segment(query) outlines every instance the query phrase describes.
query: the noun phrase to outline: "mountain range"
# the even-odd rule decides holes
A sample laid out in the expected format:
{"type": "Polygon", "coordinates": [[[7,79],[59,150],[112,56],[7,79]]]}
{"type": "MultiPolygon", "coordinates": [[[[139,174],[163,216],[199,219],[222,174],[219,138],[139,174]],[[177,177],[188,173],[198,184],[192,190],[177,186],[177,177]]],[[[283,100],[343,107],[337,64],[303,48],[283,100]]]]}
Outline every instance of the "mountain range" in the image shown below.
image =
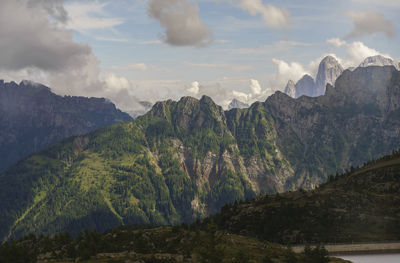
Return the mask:
{"type": "Polygon", "coordinates": [[[4,238],[23,235],[29,232],[51,234],[62,231],[76,233],[87,227],[101,231],[122,224],[171,224],[186,222],[217,212],[224,204],[253,197],[257,194],[281,192],[303,188],[313,188],[326,180],[329,174],[334,174],[345,167],[356,166],[400,147],[400,72],[391,66],[379,67],[374,66],[345,71],[336,81],[335,86],[328,85],[324,96],[313,98],[304,96],[294,99],[279,91],[262,103],[258,101],[248,108],[225,111],[205,95],[199,100],[186,96],[177,102],[170,100],[156,103],[150,112],[132,121],[103,128],[86,135],[70,138],[26,159],[11,167],[0,176],[0,210],[5,213],[0,219],[0,236],[4,238]]]}
{"type": "Polygon", "coordinates": [[[340,64],[333,56],[327,56],[320,62],[315,82],[311,76],[307,74],[302,77],[297,83],[294,83],[293,80],[289,80],[285,88],[285,93],[294,98],[298,98],[304,95],[311,97],[316,97],[325,94],[326,85],[328,84],[333,85],[338,77],[343,73],[344,69],[340,64]]]}
{"type": "MultiPolygon", "coordinates": [[[[344,70],[341,64],[337,60],[337,59],[331,56],[326,56],[320,63],[318,69],[317,75],[315,81],[310,75],[306,74],[296,83],[292,80],[289,80],[284,90],[286,94],[294,98],[298,98],[304,95],[311,97],[316,97],[325,94],[327,84],[334,86],[336,79],[342,74],[344,70]]],[[[375,55],[377,56],[367,57],[358,67],[379,66],[394,66],[398,71],[400,68],[400,63],[393,60],[380,55],[375,55]]],[[[355,70],[353,68],[349,70],[355,70]]]]}
{"type": "Polygon", "coordinates": [[[0,171],[4,171],[8,167],[13,164],[31,154],[46,148],[56,142],[68,137],[75,135],[81,135],[95,130],[101,127],[132,120],[129,115],[116,109],[115,105],[105,99],[65,96],[63,97],[52,93],[48,87],[28,81],[23,81],[19,84],[14,82],[6,83],[0,80],[0,171]]]}

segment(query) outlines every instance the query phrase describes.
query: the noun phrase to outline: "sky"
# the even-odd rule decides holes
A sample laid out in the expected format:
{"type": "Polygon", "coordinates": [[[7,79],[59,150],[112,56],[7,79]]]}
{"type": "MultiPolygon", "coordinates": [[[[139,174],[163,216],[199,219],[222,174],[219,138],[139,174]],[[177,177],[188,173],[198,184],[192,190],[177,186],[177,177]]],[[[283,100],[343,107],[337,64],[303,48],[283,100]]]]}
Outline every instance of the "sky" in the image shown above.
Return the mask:
{"type": "Polygon", "coordinates": [[[48,85],[56,94],[104,97],[110,99],[120,108],[127,111],[140,109],[142,100],[153,102],[168,99],[178,99],[183,96],[209,96],[225,108],[234,97],[247,103],[265,99],[275,91],[284,89],[289,79],[296,81],[306,74],[314,76],[322,58],[328,54],[336,57],[345,68],[359,65],[365,57],[380,54],[400,61],[400,18],[400,1],[394,0],[165,0],[0,0],[0,79],[19,81],[25,79],[48,85]]]}

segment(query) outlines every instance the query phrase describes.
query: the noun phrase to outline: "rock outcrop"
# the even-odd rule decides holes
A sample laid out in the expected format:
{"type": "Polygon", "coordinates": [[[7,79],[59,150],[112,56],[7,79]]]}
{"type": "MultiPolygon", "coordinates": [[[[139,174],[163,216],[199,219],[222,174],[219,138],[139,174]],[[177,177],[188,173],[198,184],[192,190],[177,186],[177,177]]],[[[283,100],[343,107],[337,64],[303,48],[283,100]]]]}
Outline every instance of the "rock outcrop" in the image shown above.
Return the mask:
{"type": "Polygon", "coordinates": [[[379,66],[393,66],[398,70],[400,70],[400,66],[399,63],[391,59],[380,55],[376,55],[376,56],[369,57],[364,60],[359,66],[360,67],[379,66]]]}

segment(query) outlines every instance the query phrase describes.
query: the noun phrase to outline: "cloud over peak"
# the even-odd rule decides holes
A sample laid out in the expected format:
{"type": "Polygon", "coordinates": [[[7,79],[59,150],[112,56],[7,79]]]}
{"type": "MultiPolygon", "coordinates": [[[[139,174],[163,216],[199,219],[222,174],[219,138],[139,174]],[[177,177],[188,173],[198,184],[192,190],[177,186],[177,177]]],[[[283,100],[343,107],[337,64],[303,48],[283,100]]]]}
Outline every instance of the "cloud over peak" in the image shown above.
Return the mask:
{"type": "Polygon", "coordinates": [[[157,20],[164,29],[166,33],[161,37],[165,43],[175,46],[202,46],[206,45],[212,41],[212,32],[204,23],[199,16],[199,11],[198,7],[194,5],[187,0],[149,0],[148,5],[148,10],[149,16],[157,20]]]}

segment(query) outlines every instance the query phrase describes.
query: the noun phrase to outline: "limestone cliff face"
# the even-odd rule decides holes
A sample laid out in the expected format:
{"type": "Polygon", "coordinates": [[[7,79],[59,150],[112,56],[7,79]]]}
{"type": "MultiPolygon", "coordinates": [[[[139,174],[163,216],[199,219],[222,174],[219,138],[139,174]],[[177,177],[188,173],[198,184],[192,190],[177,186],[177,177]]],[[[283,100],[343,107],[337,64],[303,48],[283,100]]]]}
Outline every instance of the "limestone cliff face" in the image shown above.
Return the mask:
{"type": "Polygon", "coordinates": [[[387,153],[400,146],[399,105],[399,72],[393,67],[369,67],[365,68],[358,68],[353,72],[347,70],[337,79],[335,88],[329,85],[325,95],[317,98],[310,98],[304,97],[294,100],[281,93],[276,94],[266,101],[266,106],[275,117],[275,121],[282,123],[278,130],[278,140],[283,149],[284,155],[292,159],[291,163],[295,168],[295,177],[301,178],[305,176],[316,178],[325,173],[333,173],[347,167],[359,165],[366,161],[387,153]],[[297,138],[289,142],[288,138],[297,138]]]}
{"type": "Polygon", "coordinates": [[[63,97],[53,94],[48,87],[27,81],[24,81],[17,85],[15,82],[7,83],[1,82],[0,83],[0,157],[0,171],[19,160],[35,152],[37,152],[56,142],[73,135],[78,135],[87,133],[101,127],[125,121],[132,120],[129,116],[115,108],[115,105],[103,99],[94,98],[74,97],[67,96],[63,97]]]}
{"type": "Polygon", "coordinates": [[[376,56],[369,57],[364,60],[359,66],[360,67],[379,66],[393,66],[398,70],[400,70],[400,66],[399,63],[391,59],[380,55],[376,55],[376,56]]]}
{"type": "Polygon", "coordinates": [[[314,96],[320,96],[324,94],[325,94],[326,84],[334,85],[337,78],[341,75],[344,70],[342,66],[340,64],[335,58],[331,56],[327,56],[320,63],[316,79],[316,86],[317,90],[314,96]]]}

